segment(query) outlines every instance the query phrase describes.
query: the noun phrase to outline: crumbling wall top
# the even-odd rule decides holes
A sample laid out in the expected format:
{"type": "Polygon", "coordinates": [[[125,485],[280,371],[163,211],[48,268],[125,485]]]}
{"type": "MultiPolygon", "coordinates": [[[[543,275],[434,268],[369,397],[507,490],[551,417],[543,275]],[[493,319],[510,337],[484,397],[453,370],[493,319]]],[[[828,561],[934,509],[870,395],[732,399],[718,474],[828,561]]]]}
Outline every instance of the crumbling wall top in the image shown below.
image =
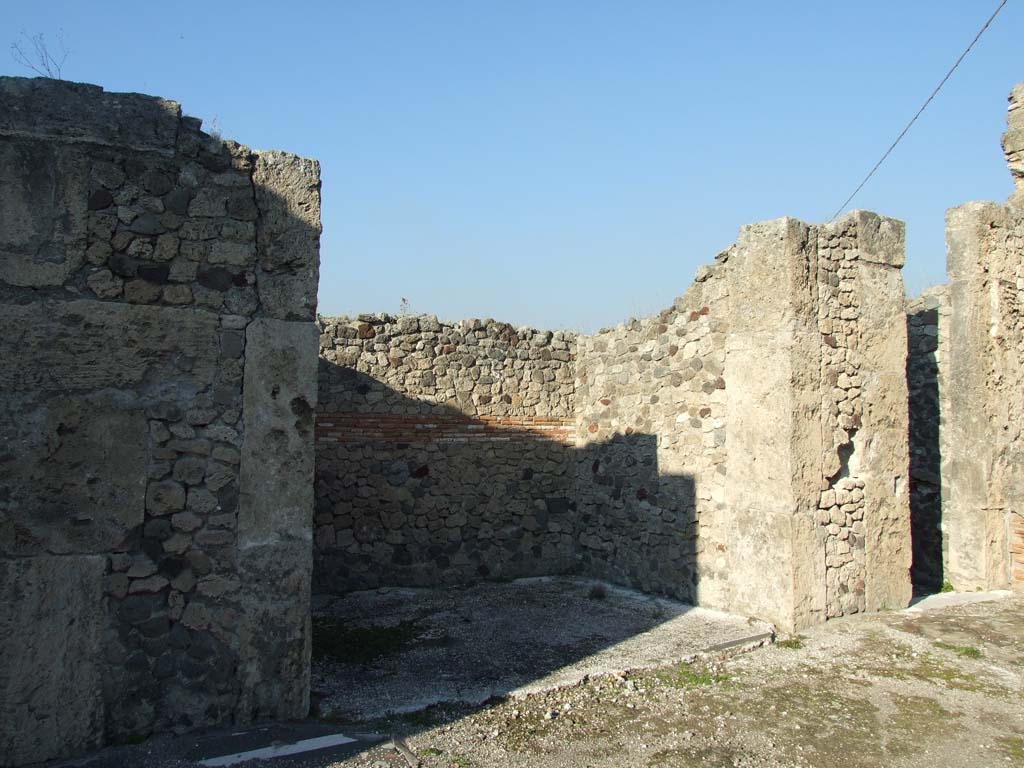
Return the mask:
{"type": "Polygon", "coordinates": [[[62,141],[78,141],[173,154],[181,118],[181,108],[177,102],[135,93],[107,93],[99,86],[42,78],[0,77],[0,134],[33,136],[62,141]]]}

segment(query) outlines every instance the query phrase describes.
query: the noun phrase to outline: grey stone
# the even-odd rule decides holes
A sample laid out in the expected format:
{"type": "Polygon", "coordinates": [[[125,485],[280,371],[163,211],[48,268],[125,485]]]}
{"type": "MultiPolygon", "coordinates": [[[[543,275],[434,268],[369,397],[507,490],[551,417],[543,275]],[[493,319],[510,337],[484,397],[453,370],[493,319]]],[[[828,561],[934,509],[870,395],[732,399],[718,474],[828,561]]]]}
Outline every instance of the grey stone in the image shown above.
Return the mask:
{"type": "Polygon", "coordinates": [[[179,483],[166,480],[149,484],[146,495],[146,511],[153,515],[166,515],[185,508],[186,497],[185,490],[179,483]]]}
{"type": "Polygon", "coordinates": [[[16,765],[68,756],[99,747],[103,743],[105,726],[102,696],[102,604],[105,558],[101,556],[48,556],[11,560],[0,559],[0,649],[0,676],[5,694],[0,699],[0,743],[4,744],[3,758],[6,763],[16,765]]]}
{"type": "Polygon", "coordinates": [[[190,511],[200,515],[207,515],[219,508],[219,503],[217,497],[205,488],[190,488],[188,492],[188,497],[187,506],[190,511]]]}
{"type": "Polygon", "coordinates": [[[206,460],[193,457],[186,457],[178,460],[175,464],[173,470],[173,475],[174,479],[181,483],[189,485],[197,485],[202,482],[204,476],[206,471],[206,460]]]}
{"type": "Polygon", "coordinates": [[[90,274],[87,279],[87,284],[92,291],[100,298],[115,298],[121,295],[123,287],[123,280],[115,276],[107,269],[102,269],[90,274]]]}
{"type": "MultiPolygon", "coordinates": [[[[59,144],[49,145],[39,142],[0,142],[0,281],[16,286],[37,287],[62,285],[84,262],[86,253],[88,165],[83,155],[73,148],[59,144]]],[[[4,100],[8,95],[9,79],[0,80],[0,114],[11,115],[4,108],[4,100]]]]}
{"type": "MultiPolygon", "coordinates": [[[[140,94],[108,93],[98,86],[59,80],[12,78],[0,78],[0,114],[5,114],[5,121],[0,126],[0,134],[13,135],[25,134],[64,141],[79,141],[124,148],[151,150],[169,154],[174,150],[181,108],[175,102],[140,94]],[[116,113],[117,120],[110,119],[116,113]]],[[[107,164],[106,178],[114,182],[115,169],[107,164]]],[[[120,185],[111,182],[111,188],[120,185]]]]}
{"type": "MultiPolygon", "coordinates": [[[[0,395],[0,445],[18,445],[18,451],[0,455],[0,472],[5,490],[0,502],[0,529],[11,533],[0,534],[0,552],[12,554],[41,554],[40,550],[58,553],[101,553],[118,547],[133,527],[142,523],[146,477],[145,443],[148,429],[145,416],[109,395],[86,397],[40,397],[27,400],[19,395],[0,395]]],[[[11,363],[9,356],[0,370],[0,379],[11,363]]],[[[27,357],[28,349],[19,352],[27,357]]]]}
{"type": "Polygon", "coordinates": [[[262,274],[258,283],[261,304],[268,317],[293,320],[315,320],[316,301],[315,297],[319,274],[320,200],[320,170],[318,162],[279,152],[260,152],[253,174],[260,216],[257,222],[257,255],[262,274]]]}
{"type": "Polygon", "coordinates": [[[0,369],[0,389],[11,391],[80,391],[92,389],[135,387],[146,378],[174,382],[183,387],[213,380],[219,356],[215,318],[206,313],[156,307],[72,301],[52,304],[0,306],[0,326],[23,328],[21,338],[0,337],[0,357],[8,363],[0,369]],[[189,362],[187,369],[181,364],[186,357],[189,362]]]}

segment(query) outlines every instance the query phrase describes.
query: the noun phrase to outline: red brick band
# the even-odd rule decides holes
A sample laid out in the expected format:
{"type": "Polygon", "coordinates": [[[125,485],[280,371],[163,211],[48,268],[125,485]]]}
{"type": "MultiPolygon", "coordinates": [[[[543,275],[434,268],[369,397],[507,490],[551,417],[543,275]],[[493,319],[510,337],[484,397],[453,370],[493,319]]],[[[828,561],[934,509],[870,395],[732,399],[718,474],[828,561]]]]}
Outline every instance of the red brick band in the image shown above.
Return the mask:
{"type": "Polygon", "coordinates": [[[316,439],[318,443],[352,443],[375,442],[408,443],[536,441],[569,444],[574,443],[575,427],[572,419],[523,416],[489,416],[467,417],[444,415],[409,415],[346,413],[319,413],[316,422],[316,439]]]}

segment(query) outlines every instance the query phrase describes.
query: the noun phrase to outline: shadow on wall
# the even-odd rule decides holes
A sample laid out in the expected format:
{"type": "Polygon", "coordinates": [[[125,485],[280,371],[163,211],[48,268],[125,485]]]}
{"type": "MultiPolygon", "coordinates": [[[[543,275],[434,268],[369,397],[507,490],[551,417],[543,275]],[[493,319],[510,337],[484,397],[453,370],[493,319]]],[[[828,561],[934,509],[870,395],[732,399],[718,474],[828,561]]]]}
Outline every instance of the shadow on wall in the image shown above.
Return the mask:
{"type": "Polygon", "coordinates": [[[410,399],[366,374],[320,359],[320,379],[353,388],[373,403],[358,412],[320,415],[317,449],[314,592],[335,594],[384,586],[424,586],[561,574],[584,575],[690,602],[696,594],[697,533],[694,482],[690,476],[666,476],[659,473],[656,435],[634,433],[576,449],[573,420],[552,420],[553,424],[510,425],[468,416],[453,408],[410,399]],[[346,427],[335,430],[337,442],[330,442],[324,426],[343,416],[346,427]]]}
{"type": "MultiPolygon", "coordinates": [[[[655,434],[622,434],[577,450],[574,419],[549,419],[553,424],[495,422],[494,417],[471,417],[454,408],[409,398],[369,375],[320,359],[321,382],[356,392],[359,410],[319,413],[317,452],[314,597],[313,699],[322,714],[348,723],[431,708],[398,727],[400,731],[425,721],[448,722],[514,690],[533,685],[567,667],[594,666],[594,657],[687,613],[689,606],[647,599],[581,581],[499,583],[523,577],[575,575],[693,603],[697,591],[696,487],[692,478],[660,473],[655,434]],[[458,590],[409,590],[405,588],[462,585],[458,590]]],[[[701,636],[688,642],[711,644],[723,638],[701,636]]],[[[746,624],[734,632],[751,634],[746,624]]]]}
{"type": "Polygon", "coordinates": [[[930,594],[940,590],[944,580],[940,428],[939,349],[938,337],[940,325],[939,302],[926,296],[919,305],[910,307],[907,316],[907,334],[908,340],[907,373],[909,404],[909,425],[908,429],[912,558],[911,577],[915,594],[930,594]]]}

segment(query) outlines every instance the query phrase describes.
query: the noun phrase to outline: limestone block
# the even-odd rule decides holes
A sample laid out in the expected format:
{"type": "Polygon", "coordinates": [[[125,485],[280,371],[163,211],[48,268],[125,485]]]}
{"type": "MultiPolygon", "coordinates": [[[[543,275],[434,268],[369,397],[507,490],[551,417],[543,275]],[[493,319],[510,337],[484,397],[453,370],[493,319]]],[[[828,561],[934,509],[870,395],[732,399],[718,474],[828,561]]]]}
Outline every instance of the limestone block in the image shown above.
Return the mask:
{"type": "Polygon", "coordinates": [[[855,210],[843,217],[835,226],[841,227],[843,222],[852,217],[856,223],[858,257],[862,261],[897,267],[905,266],[905,223],[899,220],[882,216],[869,211],[855,210]]]}
{"type": "Polygon", "coordinates": [[[308,709],[309,675],[309,593],[312,565],[313,478],[314,466],[313,418],[317,395],[317,327],[312,323],[296,323],[259,318],[247,327],[244,391],[245,438],[241,450],[240,489],[238,523],[238,565],[244,587],[236,596],[243,618],[238,629],[240,648],[239,671],[242,688],[235,716],[243,722],[257,716],[304,717],[308,709]]]}
{"type": "Polygon", "coordinates": [[[987,266],[978,257],[979,249],[984,248],[987,235],[990,230],[1008,228],[1011,224],[1008,209],[993,202],[969,202],[948,210],[946,214],[947,271],[950,281],[982,278],[987,272],[987,266]]]}
{"type": "Polygon", "coordinates": [[[133,529],[143,523],[147,456],[147,420],[139,404],[106,394],[80,398],[57,396],[33,403],[28,397],[4,394],[0,396],[0,444],[9,448],[0,452],[0,553],[25,556],[46,553],[102,553],[121,546],[133,529]]]}
{"type": "Polygon", "coordinates": [[[307,716],[309,709],[310,662],[311,645],[310,596],[312,569],[312,545],[308,524],[305,536],[263,545],[249,546],[239,552],[239,576],[243,587],[232,596],[240,618],[229,630],[238,640],[240,693],[235,706],[236,721],[245,723],[257,718],[299,719],[307,716]]]}
{"type": "Polygon", "coordinates": [[[269,317],[292,320],[314,320],[319,272],[320,202],[320,168],[318,162],[282,152],[259,152],[253,174],[257,203],[260,213],[257,223],[257,240],[258,260],[261,272],[256,280],[264,313],[269,317]]]}
{"type": "Polygon", "coordinates": [[[812,326],[813,277],[808,250],[809,228],[803,223],[790,217],[743,226],[740,230],[738,241],[730,257],[730,312],[731,330],[738,332],[768,328],[810,330],[812,326]]]}
{"type": "Polygon", "coordinates": [[[309,538],[312,515],[313,415],[317,400],[317,332],[314,324],[257,319],[247,327],[244,384],[245,439],[242,446],[239,526],[239,544],[241,548],[273,542],[283,535],[309,538]]]}
{"type": "Polygon", "coordinates": [[[0,692],[0,765],[18,765],[76,754],[101,745],[104,733],[104,708],[101,696],[102,629],[106,619],[102,597],[102,582],[106,559],[98,556],[71,556],[0,560],[0,692]]]}
{"type": "Polygon", "coordinates": [[[1008,166],[1017,192],[1024,191],[1024,83],[1019,83],[1012,89],[1009,99],[1009,104],[1007,120],[1007,129],[1002,138],[1002,145],[1008,166]]]}
{"type": "MultiPolygon", "coordinates": [[[[88,183],[88,165],[83,155],[73,148],[31,140],[0,140],[0,280],[14,286],[37,287],[60,285],[83,264],[86,250],[88,183]]],[[[0,78],[0,94],[4,79],[0,78]]],[[[0,102],[0,115],[4,107],[0,102]]]]}

